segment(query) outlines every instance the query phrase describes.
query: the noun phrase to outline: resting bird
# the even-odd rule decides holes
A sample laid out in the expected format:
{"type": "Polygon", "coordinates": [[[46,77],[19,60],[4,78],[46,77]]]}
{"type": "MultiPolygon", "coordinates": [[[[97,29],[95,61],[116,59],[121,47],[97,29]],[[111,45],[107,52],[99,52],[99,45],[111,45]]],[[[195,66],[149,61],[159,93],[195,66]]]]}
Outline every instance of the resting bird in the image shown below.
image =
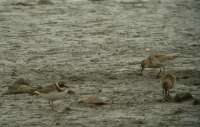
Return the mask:
{"type": "Polygon", "coordinates": [[[10,95],[15,94],[13,95],[20,94],[28,94],[32,95],[34,91],[40,88],[41,87],[35,87],[31,85],[29,80],[22,78],[17,79],[11,86],[8,86],[8,90],[3,93],[2,96],[6,95],[10,95]]]}
{"type": "Polygon", "coordinates": [[[80,98],[78,102],[81,103],[88,104],[92,106],[98,106],[109,105],[112,103],[108,100],[106,99],[108,98],[103,98],[93,95],[95,96],[89,95],[91,96],[85,96],[80,98]]]}

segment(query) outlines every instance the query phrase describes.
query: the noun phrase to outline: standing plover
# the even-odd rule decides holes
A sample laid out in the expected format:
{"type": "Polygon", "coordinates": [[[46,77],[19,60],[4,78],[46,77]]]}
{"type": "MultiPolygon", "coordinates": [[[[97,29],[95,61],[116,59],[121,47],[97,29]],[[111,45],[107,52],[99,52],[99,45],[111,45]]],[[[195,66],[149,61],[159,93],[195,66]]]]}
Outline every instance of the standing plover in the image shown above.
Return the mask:
{"type": "Polygon", "coordinates": [[[170,91],[168,90],[172,89],[175,83],[176,79],[175,75],[168,73],[162,73],[161,78],[160,79],[163,90],[163,93],[164,97],[170,97],[170,91]]]}
{"type": "Polygon", "coordinates": [[[148,57],[141,62],[141,74],[143,74],[144,69],[147,68],[160,68],[160,71],[157,76],[159,76],[163,70],[164,72],[165,70],[165,64],[166,64],[165,62],[172,60],[174,60],[177,56],[177,54],[165,54],[155,53],[157,54],[153,54],[148,57]]]}
{"type": "Polygon", "coordinates": [[[50,107],[54,110],[54,108],[53,101],[63,99],[66,97],[67,93],[71,94],[74,93],[72,90],[67,91],[66,88],[68,88],[68,86],[66,86],[64,82],[60,81],[60,82],[53,84],[47,86],[42,88],[42,89],[35,91],[34,90],[35,95],[39,95],[37,96],[47,99],[49,102],[50,107]]]}

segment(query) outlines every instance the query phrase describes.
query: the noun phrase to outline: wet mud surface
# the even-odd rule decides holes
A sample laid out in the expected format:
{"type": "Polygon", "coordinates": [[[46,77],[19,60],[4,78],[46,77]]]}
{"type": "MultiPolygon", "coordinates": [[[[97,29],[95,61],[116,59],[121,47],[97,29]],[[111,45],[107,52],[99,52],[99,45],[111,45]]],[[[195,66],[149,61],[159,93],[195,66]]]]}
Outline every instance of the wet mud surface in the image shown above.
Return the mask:
{"type": "Polygon", "coordinates": [[[102,127],[106,126],[113,127],[129,126],[162,127],[174,126],[179,127],[199,127],[200,123],[200,105],[192,105],[192,101],[188,101],[179,103],[171,102],[164,102],[160,101],[163,97],[160,82],[155,76],[158,70],[154,69],[146,69],[143,76],[139,75],[140,67],[138,63],[152,52],[175,53],[180,53],[179,57],[167,65],[166,69],[176,74],[177,80],[175,87],[171,92],[172,96],[179,92],[190,92],[194,98],[200,98],[200,55],[199,51],[200,45],[200,1],[196,0],[108,0],[97,1],[93,0],[56,0],[51,3],[38,4],[36,0],[25,1],[15,0],[0,0],[0,94],[4,93],[11,84],[19,78],[29,79],[33,85],[38,86],[39,85],[44,86],[48,84],[62,80],[67,82],[67,85],[76,91],[77,96],[69,96],[62,100],[56,102],[57,111],[52,111],[48,105],[48,101],[34,96],[26,95],[8,95],[0,98],[0,127],[44,127],[48,126],[52,127],[56,126],[63,127],[67,126],[74,127],[102,127]],[[100,107],[93,107],[78,103],[79,96],[85,95],[94,95],[104,97],[112,101],[113,104],[100,107]],[[150,51],[144,50],[148,48],[150,51]]]}

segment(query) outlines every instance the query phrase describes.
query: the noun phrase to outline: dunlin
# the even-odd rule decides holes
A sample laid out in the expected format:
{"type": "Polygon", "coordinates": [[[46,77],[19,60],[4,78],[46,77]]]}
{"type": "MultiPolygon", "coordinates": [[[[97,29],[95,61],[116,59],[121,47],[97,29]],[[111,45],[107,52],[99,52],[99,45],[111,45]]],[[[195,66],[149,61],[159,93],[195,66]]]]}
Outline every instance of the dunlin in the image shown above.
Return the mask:
{"type": "Polygon", "coordinates": [[[141,74],[143,74],[144,69],[147,68],[160,68],[160,70],[157,76],[159,76],[163,70],[164,72],[165,70],[165,65],[167,61],[174,60],[177,56],[177,54],[166,54],[156,53],[154,54],[153,54],[148,57],[141,62],[141,74]]]}
{"type": "Polygon", "coordinates": [[[170,91],[168,90],[172,89],[175,83],[176,79],[175,75],[168,73],[162,73],[160,80],[161,80],[161,84],[163,89],[163,93],[164,97],[170,97],[170,91]]]}

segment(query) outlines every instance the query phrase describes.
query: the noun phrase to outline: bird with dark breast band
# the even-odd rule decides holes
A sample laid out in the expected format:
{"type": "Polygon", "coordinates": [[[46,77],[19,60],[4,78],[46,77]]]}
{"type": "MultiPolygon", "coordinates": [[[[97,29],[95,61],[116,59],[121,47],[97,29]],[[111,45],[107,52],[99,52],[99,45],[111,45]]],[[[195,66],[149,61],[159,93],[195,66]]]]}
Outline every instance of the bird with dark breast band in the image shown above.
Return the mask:
{"type": "Polygon", "coordinates": [[[49,101],[49,104],[52,109],[53,111],[54,109],[53,101],[54,103],[54,101],[64,99],[67,95],[68,94],[74,94],[74,91],[70,90],[65,90],[68,88],[70,88],[64,84],[66,83],[62,81],[61,81],[59,82],[58,82],[54,84],[49,85],[40,89],[41,90],[34,91],[34,94],[38,96],[39,97],[46,99],[49,101]]]}

